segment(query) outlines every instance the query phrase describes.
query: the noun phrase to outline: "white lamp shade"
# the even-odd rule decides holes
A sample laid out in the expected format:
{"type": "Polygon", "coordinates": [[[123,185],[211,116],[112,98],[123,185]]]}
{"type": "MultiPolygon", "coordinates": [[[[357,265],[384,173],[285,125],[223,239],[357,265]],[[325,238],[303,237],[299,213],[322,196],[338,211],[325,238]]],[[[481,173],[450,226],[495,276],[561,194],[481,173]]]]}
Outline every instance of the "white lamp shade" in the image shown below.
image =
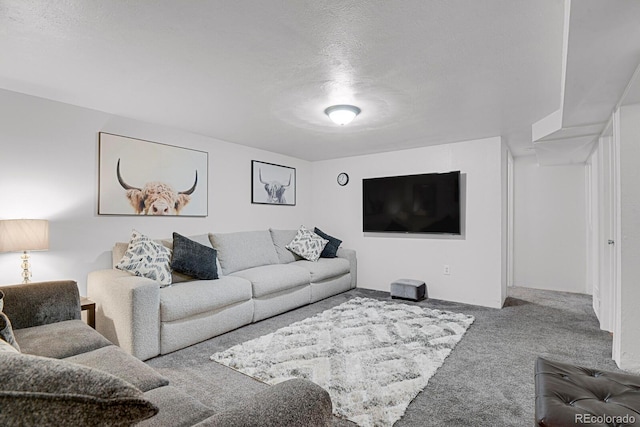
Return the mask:
{"type": "Polygon", "coordinates": [[[350,123],[361,111],[358,107],[350,105],[336,105],[329,107],[325,110],[325,114],[335,123],[339,125],[345,125],[350,123]]]}
{"type": "Polygon", "coordinates": [[[0,252],[15,252],[41,250],[48,250],[49,246],[49,224],[47,220],[29,219],[20,219],[16,220],[0,220],[0,252]]]}

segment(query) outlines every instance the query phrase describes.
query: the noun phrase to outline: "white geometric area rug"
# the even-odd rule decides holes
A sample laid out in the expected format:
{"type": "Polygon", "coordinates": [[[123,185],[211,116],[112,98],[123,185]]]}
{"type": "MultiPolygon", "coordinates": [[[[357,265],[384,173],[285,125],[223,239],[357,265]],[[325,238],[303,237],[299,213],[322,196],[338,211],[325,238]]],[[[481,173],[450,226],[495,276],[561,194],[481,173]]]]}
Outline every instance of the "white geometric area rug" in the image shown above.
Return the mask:
{"type": "Polygon", "coordinates": [[[389,426],[402,417],[408,405],[427,384],[428,380],[442,364],[474,320],[473,316],[366,298],[355,298],[338,306],[264,336],[235,346],[211,356],[213,360],[271,385],[293,378],[305,378],[319,385],[330,393],[335,415],[346,418],[362,426],[389,426]]]}

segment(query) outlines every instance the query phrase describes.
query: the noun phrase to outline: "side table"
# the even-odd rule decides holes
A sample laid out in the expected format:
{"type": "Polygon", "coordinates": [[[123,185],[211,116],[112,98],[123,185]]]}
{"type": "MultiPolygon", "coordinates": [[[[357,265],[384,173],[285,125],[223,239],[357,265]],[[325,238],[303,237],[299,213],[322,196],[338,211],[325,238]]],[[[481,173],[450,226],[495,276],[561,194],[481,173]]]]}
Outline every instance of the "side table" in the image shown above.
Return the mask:
{"type": "Polygon", "coordinates": [[[87,311],[87,324],[95,329],[95,302],[90,299],[86,297],[81,296],[81,311],[87,311]]]}

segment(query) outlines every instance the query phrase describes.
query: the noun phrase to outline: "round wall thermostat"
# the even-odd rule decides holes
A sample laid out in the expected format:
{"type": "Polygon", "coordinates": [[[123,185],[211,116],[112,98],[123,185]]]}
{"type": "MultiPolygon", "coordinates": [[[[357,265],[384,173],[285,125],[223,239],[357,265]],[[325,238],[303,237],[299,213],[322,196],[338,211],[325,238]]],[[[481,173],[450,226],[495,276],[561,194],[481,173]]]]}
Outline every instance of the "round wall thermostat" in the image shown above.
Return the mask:
{"type": "Polygon", "coordinates": [[[337,177],[337,181],[340,186],[344,186],[348,183],[349,179],[349,177],[347,173],[341,172],[337,177]]]}

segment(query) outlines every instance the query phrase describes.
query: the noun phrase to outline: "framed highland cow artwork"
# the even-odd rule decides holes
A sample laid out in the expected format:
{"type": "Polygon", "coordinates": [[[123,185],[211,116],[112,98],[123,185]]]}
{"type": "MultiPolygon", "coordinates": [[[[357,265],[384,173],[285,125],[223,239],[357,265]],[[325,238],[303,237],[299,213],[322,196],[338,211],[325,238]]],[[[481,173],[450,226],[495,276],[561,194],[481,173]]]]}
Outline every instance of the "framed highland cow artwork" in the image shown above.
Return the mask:
{"type": "Polygon", "coordinates": [[[98,215],[147,215],[170,216],[192,216],[205,217],[208,213],[208,152],[184,148],[101,132],[99,132],[99,180],[98,215]]]}
{"type": "Polygon", "coordinates": [[[296,169],[291,167],[284,166],[253,160],[252,159],[251,202],[255,204],[264,204],[294,206],[296,205],[296,169]]]}

